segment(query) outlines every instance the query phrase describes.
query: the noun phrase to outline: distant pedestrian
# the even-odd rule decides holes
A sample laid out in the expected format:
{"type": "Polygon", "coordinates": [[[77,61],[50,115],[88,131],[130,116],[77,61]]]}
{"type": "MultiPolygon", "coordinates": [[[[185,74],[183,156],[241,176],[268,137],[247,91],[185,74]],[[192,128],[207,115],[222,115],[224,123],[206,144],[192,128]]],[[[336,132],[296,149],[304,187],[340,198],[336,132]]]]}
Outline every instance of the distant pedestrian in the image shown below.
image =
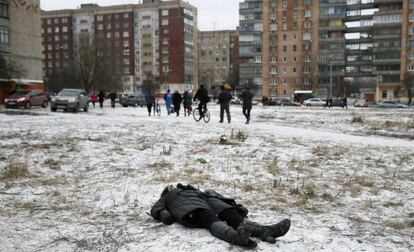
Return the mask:
{"type": "Polygon", "coordinates": [[[250,114],[252,107],[253,93],[251,92],[249,87],[246,87],[245,89],[240,96],[241,99],[243,103],[242,105],[243,113],[246,118],[246,124],[249,124],[250,120],[250,114]]]}
{"type": "Polygon", "coordinates": [[[99,94],[98,95],[99,102],[100,106],[100,108],[103,108],[103,104],[105,99],[105,94],[103,90],[100,90],[99,94]]]}
{"type": "Polygon", "coordinates": [[[146,98],[147,108],[149,116],[151,116],[152,108],[154,105],[155,107],[155,98],[153,94],[151,93],[153,92],[150,92],[146,95],[145,100],[146,98]]]}
{"type": "Polygon", "coordinates": [[[328,108],[329,106],[329,99],[331,98],[327,97],[325,102],[325,106],[323,107],[328,108]]]}
{"type": "Polygon", "coordinates": [[[114,91],[110,93],[109,96],[109,97],[111,101],[111,107],[114,108],[115,108],[115,104],[117,96],[116,91],[115,93],[114,91]]]}
{"type": "Polygon", "coordinates": [[[329,108],[332,108],[333,106],[333,99],[331,96],[329,99],[329,108]]]}
{"type": "Polygon", "coordinates": [[[192,111],[192,98],[193,98],[191,94],[187,91],[185,91],[183,97],[184,112],[184,116],[190,115],[192,111]]]}
{"type": "Polygon", "coordinates": [[[90,99],[93,105],[93,108],[95,108],[95,105],[98,100],[98,96],[95,91],[91,94],[90,99]]]}
{"type": "Polygon", "coordinates": [[[181,103],[183,99],[179,92],[177,91],[175,91],[173,95],[173,100],[174,110],[176,114],[177,118],[179,115],[181,103]]]}
{"type": "Polygon", "coordinates": [[[221,91],[219,95],[218,99],[220,106],[220,123],[223,123],[224,115],[224,111],[226,111],[226,112],[228,123],[231,123],[230,104],[231,99],[233,98],[231,94],[226,90],[224,86],[221,86],[221,91]]]}
{"type": "Polygon", "coordinates": [[[342,101],[344,103],[342,104],[344,109],[346,109],[344,108],[348,109],[347,103],[347,99],[345,96],[342,101]]]}
{"type": "Polygon", "coordinates": [[[170,90],[167,90],[167,91],[164,96],[164,98],[165,102],[168,115],[171,113],[172,97],[171,92],[170,94],[170,90]]]}

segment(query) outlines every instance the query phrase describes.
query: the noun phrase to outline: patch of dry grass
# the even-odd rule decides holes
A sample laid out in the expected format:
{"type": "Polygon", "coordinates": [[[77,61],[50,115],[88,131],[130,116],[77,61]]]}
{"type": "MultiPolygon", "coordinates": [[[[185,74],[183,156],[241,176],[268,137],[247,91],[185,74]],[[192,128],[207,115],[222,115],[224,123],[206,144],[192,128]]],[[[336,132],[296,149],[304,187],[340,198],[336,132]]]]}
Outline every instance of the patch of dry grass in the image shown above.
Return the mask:
{"type": "Polygon", "coordinates": [[[32,176],[29,171],[26,164],[20,163],[12,163],[11,165],[10,163],[0,175],[0,180],[6,181],[7,180],[15,180],[17,179],[30,177],[32,176]]]}
{"type": "Polygon", "coordinates": [[[61,166],[60,168],[61,163],[60,161],[50,158],[49,158],[44,161],[44,165],[46,165],[50,168],[54,170],[60,170],[61,166]]]}
{"type": "Polygon", "coordinates": [[[278,161],[277,157],[275,157],[270,164],[266,167],[268,172],[273,175],[274,175],[278,174],[279,170],[278,161]]]}

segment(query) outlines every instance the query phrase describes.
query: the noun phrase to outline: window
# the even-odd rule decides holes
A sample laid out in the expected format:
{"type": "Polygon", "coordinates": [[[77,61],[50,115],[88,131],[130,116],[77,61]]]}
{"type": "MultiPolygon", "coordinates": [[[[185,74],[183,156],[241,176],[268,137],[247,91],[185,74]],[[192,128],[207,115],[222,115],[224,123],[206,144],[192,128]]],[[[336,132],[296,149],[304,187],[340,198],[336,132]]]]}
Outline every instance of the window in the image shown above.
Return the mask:
{"type": "Polygon", "coordinates": [[[61,21],[62,23],[66,24],[68,21],[68,19],[66,18],[62,18],[61,21]]]}
{"type": "Polygon", "coordinates": [[[106,29],[111,29],[111,24],[106,24],[106,29]]]}
{"type": "Polygon", "coordinates": [[[8,19],[9,18],[8,5],[9,4],[5,3],[1,2],[0,5],[0,18],[4,18],[8,19]]]}
{"type": "Polygon", "coordinates": [[[311,40],[311,33],[305,32],[307,33],[303,33],[303,40],[311,40]]]}
{"type": "Polygon", "coordinates": [[[287,1],[283,1],[282,6],[284,7],[282,8],[287,8],[287,1]]]}
{"type": "Polygon", "coordinates": [[[126,38],[130,37],[129,36],[129,32],[128,31],[124,31],[123,33],[123,37],[126,38]]]}
{"type": "Polygon", "coordinates": [[[109,32],[107,33],[106,34],[106,38],[110,39],[112,36],[113,35],[109,32]]]}
{"type": "Polygon", "coordinates": [[[59,27],[55,27],[55,33],[59,33],[60,30],[59,27]]]}
{"type": "Polygon", "coordinates": [[[103,24],[98,24],[97,26],[97,30],[103,30],[103,24]]]}
{"type": "Polygon", "coordinates": [[[168,25],[168,19],[163,19],[162,21],[162,25],[168,25]]]}
{"type": "Polygon", "coordinates": [[[129,18],[129,13],[124,13],[124,17],[125,19],[129,18]]]}
{"type": "Polygon", "coordinates": [[[169,10],[162,10],[162,16],[168,16],[169,14],[169,10]]]}
{"type": "Polygon", "coordinates": [[[97,21],[103,21],[103,16],[101,15],[99,15],[96,17],[97,21]]]}
{"type": "Polygon", "coordinates": [[[305,10],[304,13],[304,17],[311,17],[312,15],[311,14],[311,10],[305,10]]]}
{"type": "Polygon", "coordinates": [[[408,69],[407,70],[411,72],[414,71],[414,65],[408,65],[408,69]]]}
{"type": "Polygon", "coordinates": [[[304,80],[304,84],[307,85],[311,85],[311,79],[309,78],[305,78],[304,80]]]}
{"type": "Polygon", "coordinates": [[[68,27],[67,26],[63,26],[62,28],[62,32],[68,32],[68,27]]]}
{"type": "Polygon", "coordinates": [[[1,27],[0,25],[0,44],[9,44],[9,32],[8,28],[4,27],[1,27]]]}
{"type": "Polygon", "coordinates": [[[282,28],[283,30],[287,30],[287,23],[283,23],[282,28]]]}

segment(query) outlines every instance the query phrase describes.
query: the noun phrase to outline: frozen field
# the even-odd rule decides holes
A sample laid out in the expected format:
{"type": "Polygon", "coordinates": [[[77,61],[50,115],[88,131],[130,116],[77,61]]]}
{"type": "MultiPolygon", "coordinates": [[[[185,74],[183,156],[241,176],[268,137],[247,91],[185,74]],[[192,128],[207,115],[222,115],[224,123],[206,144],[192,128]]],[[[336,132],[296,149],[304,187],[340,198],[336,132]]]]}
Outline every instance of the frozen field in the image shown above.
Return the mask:
{"type": "Polygon", "coordinates": [[[232,106],[232,124],[218,124],[218,106],[210,106],[212,118],[209,124],[188,118],[163,115],[159,117],[148,117],[145,108],[90,109],[88,113],[52,113],[48,110],[34,109],[29,111],[0,109],[0,251],[243,251],[243,249],[216,239],[205,230],[184,228],[177,224],[167,227],[155,221],[147,214],[166,184],[189,183],[202,189],[212,188],[228,196],[232,196],[249,209],[250,219],[263,223],[273,223],[287,217],[292,220],[291,230],[274,245],[258,241],[258,251],[414,251],[414,110],[338,109],[259,107],[253,107],[251,124],[245,125],[240,106],[232,106]],[[227,142],[219,143],[222,135],[226,136],[227,142]]]}

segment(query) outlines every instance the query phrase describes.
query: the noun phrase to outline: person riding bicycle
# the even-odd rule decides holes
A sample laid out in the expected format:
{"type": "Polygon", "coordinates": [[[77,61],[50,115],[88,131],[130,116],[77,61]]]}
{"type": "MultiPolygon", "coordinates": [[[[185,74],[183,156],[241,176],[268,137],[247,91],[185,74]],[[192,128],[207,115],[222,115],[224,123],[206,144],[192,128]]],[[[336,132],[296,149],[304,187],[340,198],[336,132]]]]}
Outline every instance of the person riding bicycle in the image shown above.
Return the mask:
{"type": "Polygon", "coordinates": [[[195,95],[193,101],[195,101],[198,99],[200,103],[199,102],[198,108],[200,116],[201,119],[204,116],[203,111],[206,111],[207,109],[207,103],[209,102],[208,91],[203,87],[205,86],[201,85],[200,86],[195,95]]]}

